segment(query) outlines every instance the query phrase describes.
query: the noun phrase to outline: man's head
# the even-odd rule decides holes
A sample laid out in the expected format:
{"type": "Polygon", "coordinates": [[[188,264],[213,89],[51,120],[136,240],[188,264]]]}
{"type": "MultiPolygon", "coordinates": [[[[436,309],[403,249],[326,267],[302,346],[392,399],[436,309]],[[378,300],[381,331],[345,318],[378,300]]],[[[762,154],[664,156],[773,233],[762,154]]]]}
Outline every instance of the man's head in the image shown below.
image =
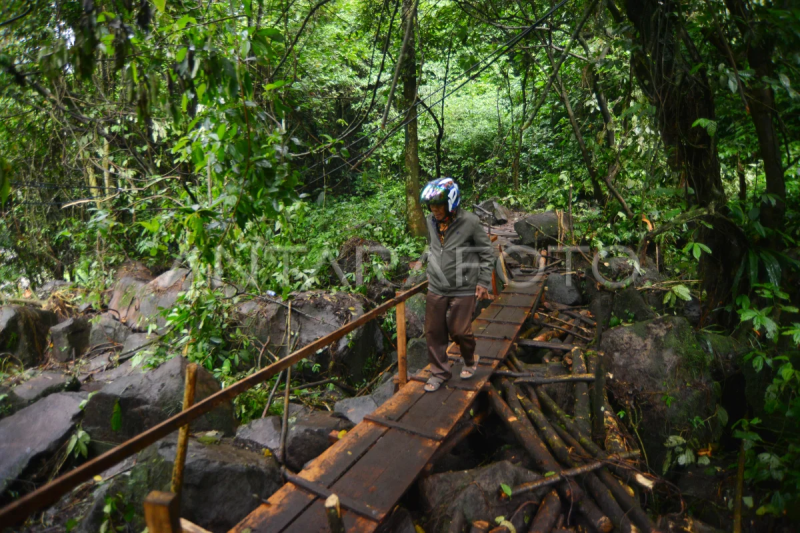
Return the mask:
{"type": "Polygon", "coordinates": [[[452,178],[443,178],[431,181],[423,188],[420,196],[420,200],[421,204],[428,206],[433,214],[437,221],[442,221],[452,214],[455,213],[460,203],[460,192],[458,186],[452,178]]]}

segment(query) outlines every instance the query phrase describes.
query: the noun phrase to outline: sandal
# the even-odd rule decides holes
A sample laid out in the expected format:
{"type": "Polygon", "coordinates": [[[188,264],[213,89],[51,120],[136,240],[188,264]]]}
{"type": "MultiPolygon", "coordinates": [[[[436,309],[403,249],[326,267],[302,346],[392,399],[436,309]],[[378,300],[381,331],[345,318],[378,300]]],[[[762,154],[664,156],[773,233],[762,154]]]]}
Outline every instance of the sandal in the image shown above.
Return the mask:
{"type": "Polygon", "coordinates": [[[465,380],[473,377],[478,368],[479,356],[475,353],[475,360],[473,365],[469,366],[465,364],[460,374],[460,378],[465,380]]]}
{"type": "Polygon", "coordinates": [[[445,381],[441,378],[434,376],[429,378],[424,386],[424,390],[427,392],[434,392],[438,390],[445,381]]]}

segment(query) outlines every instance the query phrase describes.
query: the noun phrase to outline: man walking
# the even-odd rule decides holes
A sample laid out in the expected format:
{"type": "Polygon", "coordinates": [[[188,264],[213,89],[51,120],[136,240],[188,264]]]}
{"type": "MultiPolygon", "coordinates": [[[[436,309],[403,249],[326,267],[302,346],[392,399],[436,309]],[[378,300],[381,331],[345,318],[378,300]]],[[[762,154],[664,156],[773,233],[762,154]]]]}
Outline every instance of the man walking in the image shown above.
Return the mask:
{"type": "Polygon", "coordinates": [[[446,349],[449,335],[458,345],[465,364],[459,376],[463,379],[470,379],[477,369],[479,356],[475,352],[476,343],[472,331],[472,321],[476,300],[490,298],[488,289],[495,258],[490,241],[477,216],[472,213],[459,209],[460,193],[457,185],[452,178],[443,178],[429,182],[423,189],[420,196],[421,203],[429,207],[431,214],[427,219],[430,241],[427,272],[429,283],[426,304],[425,330],[432,375],[424,386],[425,392],[437,391],[443,383],[452,377],[446,349]]]}

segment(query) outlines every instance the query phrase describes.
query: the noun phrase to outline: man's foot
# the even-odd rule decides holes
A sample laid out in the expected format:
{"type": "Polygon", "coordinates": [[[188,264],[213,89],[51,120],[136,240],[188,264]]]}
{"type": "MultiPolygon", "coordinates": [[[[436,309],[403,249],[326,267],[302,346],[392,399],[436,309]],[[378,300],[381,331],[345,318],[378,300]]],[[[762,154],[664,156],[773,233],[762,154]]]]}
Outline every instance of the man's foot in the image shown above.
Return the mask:
{"type": "Polygon", "coordinates": [[[429,378],[424,386],[424,390],[427,392],[434,392],[440,388],[442,384],[446,380],[435,376],[429,378]]]}
{"type": "Polygon", "coordinates": [[[460,374],[460,379],[468,379],[472,378],[476,371],[478,366],[479,357],[476,353],[474,356],[474,364],[468,367],[465,362],[463,369],[460,374]]]}

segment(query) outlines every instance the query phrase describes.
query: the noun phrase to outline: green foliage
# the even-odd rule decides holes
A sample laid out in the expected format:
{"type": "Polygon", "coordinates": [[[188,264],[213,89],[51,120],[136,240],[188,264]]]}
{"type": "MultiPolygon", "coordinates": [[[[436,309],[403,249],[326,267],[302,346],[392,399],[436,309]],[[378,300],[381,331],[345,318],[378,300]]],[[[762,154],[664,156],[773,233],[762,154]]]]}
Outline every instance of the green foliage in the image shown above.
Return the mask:
{"type": "Polygon", "coordinates": [[[91,440],[90,435],[79,427],[73,434],[68,442],[66,455],[72,454],[76,458],[82,457],[87,459],[88,455],[88,446],[91,440]]]}

